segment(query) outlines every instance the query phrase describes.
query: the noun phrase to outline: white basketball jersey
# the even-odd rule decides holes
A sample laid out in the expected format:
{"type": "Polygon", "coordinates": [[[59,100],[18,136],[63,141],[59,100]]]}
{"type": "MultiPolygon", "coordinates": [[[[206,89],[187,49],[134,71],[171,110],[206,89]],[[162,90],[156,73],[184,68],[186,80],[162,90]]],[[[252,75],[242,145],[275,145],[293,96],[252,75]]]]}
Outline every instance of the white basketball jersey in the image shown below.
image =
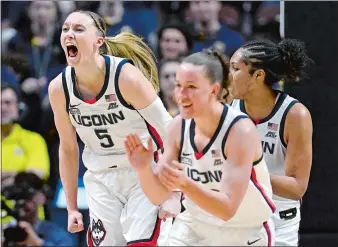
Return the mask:
{"type": "MultiPolygon", "coordinates": [[[[270,173],[278,175],[285,175],[285,158],[287,149],[286,148],[287,146],[284,140],[284,129],[285,121],[287,114],[292,106],[298,102],[297,100],[291,97],[285,93],[279,93],[277,97],[276,103],[271,113],[265,118],[260,120],[256,125],[259,131],[261,138],[264,155],[264,158],[267,164],[270,173]]],[[[274,195],[273,197],[277,205],[282,204],[286,207],[299,205],[299,201],[296,201],[284,198],[274,195]]],[[[232,105],[233,109],[239,110],[244,113],[246,113],[244,102],[243,100],[233,100],[232,105]]]]}
{"type": "MultiPolygon", "coordinates": [[[[195,128],[195,124],[194,120],[182,120],[182,126],[180,160],[181,163],[185,164],[185,171],[190,178],[199,183],[205,188],[216,191],[220,191],[220,184],[222,173],[222,167],[226,160],[224,152],[224,148],[228,134],[232,126],[241,118],[247,118],[247,116],[239,111],[237,111],[225,104],[224,109],[219,125],[207,146],[199,153],[194,142],[195,128]]],[[[194,217],[199,220],[208,224],[224,226],[247,227],[252,226],[261,225],[271,217],[275,209],[275,206],[272,201],[272,190],[268,171],[263,158],[253,162],[252,171],[250,181],[245,195],[241,204],[234,217],[227,221],[221,219],[208,213],[200,208],[192,201],[187,196],[183,202],[186,209],[194,217]]]]}
{"type": "Polygon", "coordinates": [[[118,87],[118,81],[120,72],[123,65],[130,61],[126,59],[110,56],[104,56],[106,65],[106,73],[103,87],[95,99],[89,102],[82,98],[76,88],[75,79],[75,72],[73,68],[69,66],[65,68],[62,74],[63,85],[66,97],[66,106],[72,123],[85,146],[82,156],[84,164],[89,170],[95,171],[128,164],[127,157],[125,152],[124,143],[126,136],[131,133],[137,134],[145,145],[151,135],[158,149],[162,148],[162,142],[158,134],[141,116],[135,109],[124,100],[118,87]]]}

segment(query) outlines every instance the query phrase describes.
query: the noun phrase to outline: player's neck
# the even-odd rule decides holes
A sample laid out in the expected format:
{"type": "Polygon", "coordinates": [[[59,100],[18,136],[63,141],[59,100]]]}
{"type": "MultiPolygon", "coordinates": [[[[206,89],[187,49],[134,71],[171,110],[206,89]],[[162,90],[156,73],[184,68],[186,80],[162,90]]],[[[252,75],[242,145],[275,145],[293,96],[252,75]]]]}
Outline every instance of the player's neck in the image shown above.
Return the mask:
{"type": "Polygon", "coordinates": [[[196,131],[198,131],[204,135],[209,137],[211,138],[214,134],[218,126],[224,109],[224,105],[218,102],[216,102],[213,106],[209,108],[204,111],[203,115],[200,116],[195,118],[194,119],[196,126],[196,131]]]}
{"type": "Polygon", "coordinates": [[[277,96],[277,93],[269,87],[264,87],[259,90],[256,90],[252,92],[250,92],[250,94],[244,98],[245,108],[246,111],[249,116],[253,119],[262,119],[268,116],[274,108],[277,96]]]}
{"type": "Polygon", "coordinates": [[[103,57],[99,56],[94,59],[91,59],[84,62],[79,66],[74,67],[77,83],[88,86],[91,85],[99,83],[103,83],[106,71],[105,70],[105,61],[103,57]]]}

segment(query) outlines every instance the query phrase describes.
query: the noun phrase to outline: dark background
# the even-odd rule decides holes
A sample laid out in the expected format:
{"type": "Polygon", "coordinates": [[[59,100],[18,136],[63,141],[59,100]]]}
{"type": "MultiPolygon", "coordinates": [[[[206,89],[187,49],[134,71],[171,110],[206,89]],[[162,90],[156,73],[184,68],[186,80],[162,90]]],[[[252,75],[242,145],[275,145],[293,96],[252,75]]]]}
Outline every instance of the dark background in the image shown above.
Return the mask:
{"type": "Polygon", "coordinates": [[[286,37],[298,38],[305,41],[308,49],[309,54],[316,63],[309,73],[310,79],[304,80],[300,84],[287,85],[285,90],[305,104],[309,109],[312,115],[314,129],[313,142],[313,163],[309,186],[303,202],[301,227],[300,246],[338,246],[338,164],[337,156],[338,146],[336,140],[338,140],[338,82],[337,78],[338,64],[338,2],[321,2],[285,2],[285,33],[286,37]]]}

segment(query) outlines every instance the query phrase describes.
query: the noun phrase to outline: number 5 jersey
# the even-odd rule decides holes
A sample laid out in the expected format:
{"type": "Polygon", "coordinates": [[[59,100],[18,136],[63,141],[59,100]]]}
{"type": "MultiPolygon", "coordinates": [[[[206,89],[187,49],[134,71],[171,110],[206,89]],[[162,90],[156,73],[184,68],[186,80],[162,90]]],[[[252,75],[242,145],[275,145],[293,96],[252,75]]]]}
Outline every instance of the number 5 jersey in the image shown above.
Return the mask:
{"type": "Polygon", "coordinates": [[[97,171],[113,167],[128,165],[127,157],[125,152],[124,143],[126,136],[131,133],[137,134],[145,145],[149,137],[152,137],[154,144],[154,148],[158,150],[162,148],[162,142],[160,137],[154,128],[144,120],[137,110],[136,110],[124,100],[118,86],[118,81],[122,66],[131,60],[110,56],[104,56],[106,66],[106,70],[103,87],[96,97],[87,101],[82,97],[77,88],[74,68],[67,66],[62,73],[62,79],[66,100],[66,109],[69,114],[71,123],[75,127],[78,134],[85,146],[82,156],[84,164],[90,171],[97,171]]]}

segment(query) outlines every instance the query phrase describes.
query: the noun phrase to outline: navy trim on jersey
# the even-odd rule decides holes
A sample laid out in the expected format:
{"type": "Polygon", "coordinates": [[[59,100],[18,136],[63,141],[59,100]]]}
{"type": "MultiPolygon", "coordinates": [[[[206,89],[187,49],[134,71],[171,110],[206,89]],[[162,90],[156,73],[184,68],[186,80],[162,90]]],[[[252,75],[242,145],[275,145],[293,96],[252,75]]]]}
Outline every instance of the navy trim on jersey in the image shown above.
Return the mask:
{"type": "MultiPolygon", "coordinates": [[[[109,83],[110,73],[110,60],[109,56],[103,56],[105,61],[106,70],[105,75],[103,87],[101,89],[98,95],[95,98],[97,102],[104,94],[105,94],[109,83]]],[[[76,97],[81,100],[85,102],[87,101],[81,96],[76,87],[76,84],[75,71],[73,67],[71,69],[71,78],[73,86],[73,92],[75,96],[76,97]]]]}
{"type": "Polygon", "coordinates": [[[191,120],[190,129],[190,142],[195,154],[195,158],[198,160],[203,157],[204,154],[206,154],[216,139],[222,127],[228,111],[228,106],[226,105],[224,105],[224,107],[219,123],[215,132],[209,142],[203,149],[201,152],[199,152],[196,146],[194,141],[195,133],[195,123],[193,119],[191,120]]]}
{"type": "Polygon", "coordinates": [[[240,115],[238,116],[234,119],[233,120],[230,124],[223,138],[221,147],[223,156],[226,161],[227,158],[224,152],[226,141],[229,133],[233,125],[241,119],[248,118],[248,116],[240,115]]]}
{"type": "Polygon", "coordinates": [[[66,68],[64,68],[64,70],[62,72],[62,83],[65,96],[66,104],[66,109],[67,113],[69,113],[69,109],[70,99],[67,83],[66,76],[66,68]]]}
{"type": "Polygon", "coordinates": [[[183,119],[182,118],[181,134],[180,146],[178,154],[178,161],[181,162],[181,155],[183,147],[184,142],[185,130],[185,120],[183,119]]]}
{"type": "Polygon", "coordinates": [[[134,65],[134,64],[131,60],[127,59],[123,59],[118,65],[116,69],[114,81],[115,92],[118,99],[123,106],[131,110],[135,110],[135,108],[124,100],[124,99],[119,88],[119,84],[118,83],[121,70],[123,65],[127,63],[130,63],[134,65]]]}
{"type": "Polygon", "coordinates": [[[153,127],[143,118],[147,127],[149,133],[155,143],[157,148],[156,150],[159,150],[163,148],[163,142],[160,136],[154,127],[153,127]]]}
{"type": "Polygon", "coordinates": [[[261,162],[264,156],[263,151],[262,154],[260,158],[258,160],[254,161],[253,166],[257,165],[258,164],[261,162]]]}
{"type": "Polygon", "coordinates": [[[155,143],[156,147],[156,149],[154,152],[154,161],[157,163],[159,159],[159,155],[158,151],[161,150],[163,153],[164,149],[163,141],[156,129],[144,119],[142,115],[136,110],[136,111],[144,121],[146,125],[148,132],[150,135],[152,139],[155,143]]]}
{"type": "Polygon", "coordinates": [[[284,137],[284,132],[286,117],[289,111],[292,107],[293,106],[297,103],[299,103],[299,101],[298,100],[295,100],[291,101],[285,110],[281,119],[279,133],[280,140],[282,144],[286,149],[287,145],[285,142],[284,137]]]}
{"type": "MultiPolygon", "coordinates": [[[[284,101],[287,96],[287,94],[283,92],[280,92],[281,94],[276,103],[273,109],[270,114],[266,117],[260,120],[258,124],[260,124],[269,121],[277,112],[282,105],[284,101]]],[[[245,108],[244,100],[240,100],[240,109],[241,111],[249,116],[245,108]]]]}

